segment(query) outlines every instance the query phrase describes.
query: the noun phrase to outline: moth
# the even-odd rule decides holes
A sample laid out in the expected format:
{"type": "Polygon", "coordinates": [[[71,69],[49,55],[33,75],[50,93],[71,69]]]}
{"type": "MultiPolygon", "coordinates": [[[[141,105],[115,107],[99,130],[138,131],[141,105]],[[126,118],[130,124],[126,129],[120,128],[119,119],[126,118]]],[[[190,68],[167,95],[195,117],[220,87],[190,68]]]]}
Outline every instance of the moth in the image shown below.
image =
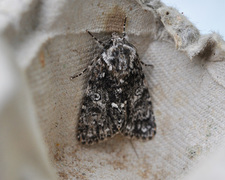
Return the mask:
{"type": "Polygon", "coordinates": [[[93,36],[93,34],[87,31],[90,36],[96,41],[101,49],[101,53],[95,58],[91,62],[88,68],[84,69],[80,74],[69,77],[73,79],[81,75],[86,71],[89,71],[89,76],[87,88],[83,98],[83,102],[77,127],[77,139],[83,144],[93,144],[111,137],[119,133],[127,137],[146,140],[147,139],[152,139],[156,132],[156,127],[155,118],[153,112],[151,99],[147,85],[145,81],[145,76],[142,69],[142,65],[147,65],[140,60],[140,59],[135,46],[129,43],[125,32],[126,21],[125,17],[122,36],[115,32],[112,33],[111,38],[104,43],[93,36]]]}

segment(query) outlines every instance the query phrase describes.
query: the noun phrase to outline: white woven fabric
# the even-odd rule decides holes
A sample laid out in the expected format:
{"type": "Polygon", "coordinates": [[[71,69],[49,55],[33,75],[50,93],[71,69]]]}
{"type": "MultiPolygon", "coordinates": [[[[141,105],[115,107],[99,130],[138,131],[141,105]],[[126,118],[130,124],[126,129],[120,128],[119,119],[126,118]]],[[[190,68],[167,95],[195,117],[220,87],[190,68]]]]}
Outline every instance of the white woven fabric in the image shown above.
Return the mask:
{"type": "MultiPolygon", "coordinates": [[[[0,38],[7,43],[0,43],[7,51],[1,51],[2,60],[0,66],[10,60],[17,70],[19,75],[15,75],[15,68],[9,68],[12,82],[18,78],[26,82],[9,87],[12,91],[6,98],[5,94],[9,91],[1,87],[0,103],[0,128],[3,128],[7,118],[16,123],[18,115],[24,110],[4,111],[7,104],[14,103],[10,100],[16,98],[18,102],[15,107],[23,106],[26,112],[20,124],[28,124],[33,118],[34,124],[23,128],[28,130],[27,136],[35,137],[23,142],[26,148],[32,141],[35,145],[31,152],[43,146],[39,135],[33,135],[41,133],[49,152],[50,163],[54,166],[60,179],[167,179],[205,179],[205,173],[213,176],[225,164],[213,155],[225,139],[225,89],[224,73],[225,69],[225,44],[218,34],[203,35],[181,14],[176,10],[165,5],[157,0],[119,0],[78,0],[74,1],[58,0],[46,0],[41,3],[33,0],[27,1],[15,1],[13,6],[5,13],[7,18],[2,16],[1,34],[0,38]],[[157,134],[153,140],[145,142],[135,140],[131,141],[120,135],[102,143],[91,146],[81,146],[76,139],[76,127],[83,94],[87,81],[87,73],[71,81],[69,77],[80,72],[87,67],[95,55],[99,53],[99,48],[90,36],[86,33],[86,29],[90,30],[96,37],[104,41],[115,31],[122,32],[123,21],[126,15],[128,19],[126,30],[130,42],[135,45],[142,60],[147,63],[154,65],[154,68],[143,67],[152,97],[157,126],[157,134]],[[19,86],[25,98],[17,99],[23,96],[15,90],[19,86]],[[212,161],[217,168],[207,170],[212,161]],[[207,159],[209,154],[213,154],[211,158],[207,159]],[[30,112],[34,110],[38,116],[30,112]],[[15,7],[14,14],[10,14],[15,7]],[[195,171],[196,167],[199,167],[199,171],[195,171]],[[13,117],[8,115],[14,113],[13,117]],[[24,84],[28,83],[28,88],[24,84]]],[[[40,161],[31,158],[29,166],[36,170],[38,175],[47,179],[54,179],[54,172],[44,158],[46,153],[43,149],[37,152],[40,161]],[[43,161],[46,168],[43,170],[43,161]]],[[[19,133],[9,129],[2,141],[13,143],[9,139],[19,133]]],[[[15,146],[15,150],[26,156],[25,149],[15,146]]],[[[9,82],[1,77],[8,77],[4,71],[0,78],[0,82],[9,82]]],[[[0,157],[7,153],[7,149],[0,148],[0,157]]],[[[216,155],[223,158],[224,148],[216,155]]],[[[27,167],[27,162],[20,158],[20,163],[27,167]]],[[[22,171],[18,170],[15,176],[20,177],[22,171]]],[[[0,173],[5,164],[0,162],[0,173]]],[[[5,10],[7,6],[3,4],[1,12],[5,10]]],[[[225,177],[221,172],[220,177],[225,177]]],[[[25,172],[31,172],[25,168],[25,172]]]]}

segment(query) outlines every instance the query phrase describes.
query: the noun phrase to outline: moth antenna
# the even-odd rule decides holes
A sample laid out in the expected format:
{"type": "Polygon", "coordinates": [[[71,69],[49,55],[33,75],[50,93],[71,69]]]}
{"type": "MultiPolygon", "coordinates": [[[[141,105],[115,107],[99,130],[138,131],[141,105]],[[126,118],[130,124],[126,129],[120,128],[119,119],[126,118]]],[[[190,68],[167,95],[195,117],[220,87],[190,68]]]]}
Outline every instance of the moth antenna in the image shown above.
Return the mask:
{"type": "Polygon", "coordinates": [[[98,46],[105,47],[105,44],[94,36],[90,31],[86,30],[87,33],[100,45],[98,46]]]}
{"type": "Polygon", "coordinates": [[[123,29],[123,39],[126,35],[125,29],[126,27],[127,15],[124,20],[123,29]]]}

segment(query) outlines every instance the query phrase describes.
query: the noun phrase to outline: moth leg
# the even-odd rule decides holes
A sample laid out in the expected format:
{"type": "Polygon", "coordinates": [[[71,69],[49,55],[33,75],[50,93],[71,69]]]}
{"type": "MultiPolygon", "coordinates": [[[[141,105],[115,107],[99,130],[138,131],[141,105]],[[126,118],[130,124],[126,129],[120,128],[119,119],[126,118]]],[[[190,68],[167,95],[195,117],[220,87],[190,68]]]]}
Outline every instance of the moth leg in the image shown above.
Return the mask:
{"type": "Polygon", "coordinates": [[[91,68],[93,64],[96,60],[98,58],[94,58],[91,62],[91,64],[87,67],[89,68],[85,68],[81,73],[72,75],[73,76],[70,76],[71,81],[72,80],[80,76],[86,72],[87,70],[91,68]]]}
{"type": "Polygon", "coordinates": [[[105,47],[105,44],[94,36],[90,31],[86,30],[86,31],[97,43],[100,47],[105,47]]]}
{"type": "Polygon", "coordinates": [[[142,65],[147,66],[149,66],[153,68],[155,67],[151,64],[147,64],[142,61],[140,61],[142,65]]]}
{"type": "Polygon", "coordinates": [[[87,68],[85,68],[82,72],[78,74],[74,74],[73,76],[70,76],[71,81],[72,80],[80,76],[87,71],[87,68]]]}

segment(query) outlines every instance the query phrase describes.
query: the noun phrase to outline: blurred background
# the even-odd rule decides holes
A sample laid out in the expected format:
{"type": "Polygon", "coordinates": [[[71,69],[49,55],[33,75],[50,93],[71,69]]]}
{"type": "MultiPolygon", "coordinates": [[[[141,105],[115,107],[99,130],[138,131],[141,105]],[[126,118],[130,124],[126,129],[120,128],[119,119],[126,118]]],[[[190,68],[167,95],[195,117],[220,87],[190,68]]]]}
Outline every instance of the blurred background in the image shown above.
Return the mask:
{"type": "Polygon", "coordinates": [[[187,17],[188,17],[191,22],[200,30],[201,34],[207,34],[213,32],[215,32],[223,36],[223,40],[225,37],[225,25],[224,21],[225,17],[225,0],[214,0],[216,1],[210,0],[163,0],[161,1],[167,5],[167,6],[171,6],[175,8],[185,15],[187,17]]]}
{"type": "MultiPolygon", "coordinates": [[[[72,17],[76,18],[75,11],[72,6],[68,16],[67,11],[61,7],[65,6],[70,10],[69,2],[58,0],[49,0],[42,4],[34,0],[0,0],[0,32],[1,36],[0,45],[0,180],[30,179],[35,180],[56,180],[55,171],[49,159],[49,153],[43,142],[41,131],[39,131],[35,113],[33,107],[33,103],[26,79],[26,75],[16,63],[16,61],[23,61],[28,64],[43,42],[47,41],[48,37],[47,33],[55,33],[54,29],[46,33],[45,30],[55,26],[62,30],[58,31],[63,34],[63,23],[56,26],[58,13],[62,11],[62,19],[72,17]],[[36,25],[39,21],[48,27],[42,27],[43,31],[36,33],[36,25]],[[43,12],[38,14],[38,8],[42,8],[43,12]]],[[[200,30],[201,34],[207,34],[215,32],[221,35],[225,40],[225,25],[224,21],[225,13],[225,0],[200,0],[196,1],[192,0],[161,0],[164,4],[175,8],[182,13],[200,30]]],[[[224,167],[225,157],[225,142],[222,150],[218,153],[218,157],[214,157],[208,161],[202,170],[196,169],[199,176],[195,178],[192,177],[187,180],[197,180],[201,179],[208,180],[204,175],[209,176],[210,174],[220,176],[219,178],[210,178],[213,179],[225,179],[224,167]]],[[[60,151],[65,147],[59,147],[59,144],[53,144],[55,152],[51,152],[58,161],[59,167],[63,167],[63,163],[61,163],[61,159],[60,152],[64,157],[64,151],[60,151]]],[[[40,61],[40,69],[45,66],[44,60],[42,52],[36,58],[37,65],[40,61]]],[[[81,1],[74,1],[74,4],[82,5],[81,1]]],[[[75,154],[73,148],[68,149],[71,154],[75,154]]],[[[66,136],[61,134],[55,137],[56,142],[58,137],[66,136]]],[[[44,79],[44,83],[40,80],[40,85],[49,81],[44,79]]],[[[217,105],[217,111],[224,112],[217,105]]],[[[193,149],[193,153],[198,153],[198,145],[197,150],[193,149]]],[[[223,138],[220,133],[214,135],[223,138]]],[[[60,175],[66,178],[66,174],[61,173],[60,175]]],[[[44,98],[49,96],[42,92],[44,98]]],[[[52,67],[59,67],[53,63],[52,67]]],[[[53,70],[50,69],[44,76],[53,70]]],[[[50,125],[55,126],[50,120],[50,125]]],[[[92,157],[97,157],[94,152],[92,157]]],[[[52,52],[58,52],[57,48],[52,52]]],[[[74,165],[70,167],[74,170],[74,165]]],[[[64,168],[59,172],[64,172],[64,168]]],[[[57,43],[61,44],[60,39],[57,43]]],[[[73,163],[71,158],[69,162],[73,163]]],[[[74,86],[70,82],[70,86],[74,86]]],[[[218,113],[220,117],[223,117],[218,113]]],[[[207,127],[211,128],[211,125],[207,127]]],[[[61,127],[69,126],[67,125],[61,127]]]]}

